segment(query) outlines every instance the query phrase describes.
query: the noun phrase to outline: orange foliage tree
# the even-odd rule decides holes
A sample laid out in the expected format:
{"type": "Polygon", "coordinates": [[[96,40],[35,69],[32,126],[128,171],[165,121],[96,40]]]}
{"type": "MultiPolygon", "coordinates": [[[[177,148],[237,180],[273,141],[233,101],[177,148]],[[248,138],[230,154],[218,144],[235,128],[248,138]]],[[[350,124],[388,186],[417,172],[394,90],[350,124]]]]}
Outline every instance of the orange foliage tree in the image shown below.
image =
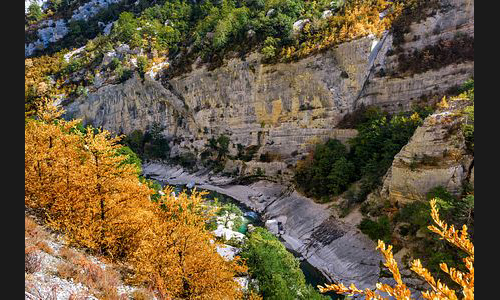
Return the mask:
{"type": "Polygon", "coordinates": [[[240,261],[238,257],[233,261],[227,262],[216,252],[216,244],[213,237],[205,228],[205,224],[212,215],[210,209],[203,205],[203,194],[195,191],[190,196],[183,192],[177,196],[172,195],[173,188],[166,188],[155,209],[155,213],[158,217],[141,233],[140,244],[136,251],[132,256],[133,265],[137,266],[136,281],[152,283],[162,296],[168,299],[241,299],[243,295],[233,277],[239,272],[245,272],[246,268],[240,261]]]}
{"type": "MultiPolygon", "coordinates": [[[[456,230],[453,225],[449,226],[445,222],[441,220],[436,205],[436,199],[430,200],[431,210],[431,215],[437,226],[432,225],[428,227],[431,231],[436,233],[456,247],[464,251],[468,256],[463,259],[467,272],[463,272],[456,269],[448,267],[446,263],[441,263],[439,268],[449,275],[451,279],[461,287],[460,291],[453,290],[439,280],[436,281],[427,269],[423,267],[419,259],[413,260],[410,268],[426,281],[432,289],[421,293],[425,299],[458,299],[457,293],[462,294],[463,299],[474,299],[474,244],[468,239],[467,226],[463,225],[462,230],[456,230]]],[[[391,244],[387,248],[383,241],[379,240],[377,248],[381,251],[387,261],[383,264],[390,270],[397,285],[393,287],[387,284],[377,283],[375,288],[397,299],[410,299],[411,292],[403,282],[396,262],[393,256],[391,244]]],[[[366,299],[387,299],[369,289],[360,290],[353,284],[347,287],[341,283],[339,284],[326,284],[325,287],[319,286],[320,292],[334,291],[339,294],[361,295],[365,295],[366,299]]]]}
{"type": "Polygon", "coordinates": [[[25,128],[25,201],[28,206],[40,209],[51,227],[63,231],[71,243],[78,244],[111,257],[124,257],[131,246],[135,244],[133,238],[144,223],[147,205],[152,205],[148,199],[152,192],[146,185],[140,183],[137,177],[135,168],[129,164],[121,164],[128,157],[116,154],[119,138],[111,138],[109,132],[88,127],[85,133],[76,130],[75,126],[79,121],[67,121],[57,118],[62,112],[47,104],[38,120],[29,121],[25,128]]]}
{"type": "Polygon", "coordinates": [[[39,109],[38,119],[28,119],[25,125],[25,205],[41,215],[49,226],[63,233],[70,243],[81,246],[119,261],[129,262],[135,273],[135,281],[150,285],[163,299],[235,299],[242,298],[243,294],[234,277],[237,273],[247,271],[244,265],[238,258],[228,263],[217,253],[214,238],[205,228],[205,223],[212,214],[203,204],[202,194],[195,192],[191,195],[182,194],[177,197],[171,195],[172,189],[165,189],[166,195],[155,201],[150,198],[154,191],[140,181],[133,165],[123,163],[128,157],[117,153],[119,137],[112,137],[108,131],[88,127],[84,132],[76,129],[79,120],[67,121],[59,118],[63,112],[50,103],[44,102],[39,109]]]}

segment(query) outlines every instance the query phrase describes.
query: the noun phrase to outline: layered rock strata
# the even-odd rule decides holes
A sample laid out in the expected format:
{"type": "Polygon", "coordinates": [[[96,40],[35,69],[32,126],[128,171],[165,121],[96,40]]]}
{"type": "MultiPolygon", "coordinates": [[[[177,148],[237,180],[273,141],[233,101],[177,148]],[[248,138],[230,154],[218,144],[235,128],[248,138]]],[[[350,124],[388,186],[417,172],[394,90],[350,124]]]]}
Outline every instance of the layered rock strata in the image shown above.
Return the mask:
{"type": "Polygon", "coordinates": [[[423,125],[419,127],[409,141],[395,157],[391,167],[385,177],[380,195],[385,198],[402,203],[417,200],[424,200],[430,189],[438,186],[442,186],[455,195],[459,195],[462,191],[462,187],[468,182],[473,182],[473,156],[467,148],[465,139],[461,129],[465,117],[462,111],[466,102],[461,99],[451,103],[451,108],[440,110],[425,119],[423,125]]]}
{"type": "MultiPolygon", "coordinates": [[[[334,136],[344,142],[357,134],[351,130],[339,130],[336,125],[346,114],[352,112],[362,104],[379,106],[390,111],[406,110],[416,103],[428,99],[462,83],[473,75],[474,61],[468,61],[417,74],[396,74],[392,76],[382,76],[380,70],[397,70],[397,55],[389,55],[394,49],[392,34],[387,33],[379,40],[372,36],[342,44],[325,52],[308,57],[296,62],[269,65],[261,63],[259,54],[253,53],[242,59],[231,59],[223,66],[211,71],[203,67],[173,78],[164,80],[160,83],[146,76],[145,81],[134,77],[122,84],[103,86],[67,106],[69,115],[82,118],[89,122],[117,133],[129,133],[135,129],[144,130],[156,122],[167,127],[164,132],[171,140],[171,156],[176,156],[183,152],[202,153],[209,138],[224,134],[230,137],[230,154],[236,154],[238,145],[245,147],[254,146],[258,149],[255,157],[268,152],[280,157],[285,165],[293,164],[310,150],[312,144],[334,136]]],[[[436,14],[418,23],[412,24],[401,45],[402,51],[410,52],[435,43],[441,39],[450,39],[459,34],[473,35],[473,7],[468,0],[448,0],[436,14]],[[416,41],[414,36],[421,36],[416,41]]]]}

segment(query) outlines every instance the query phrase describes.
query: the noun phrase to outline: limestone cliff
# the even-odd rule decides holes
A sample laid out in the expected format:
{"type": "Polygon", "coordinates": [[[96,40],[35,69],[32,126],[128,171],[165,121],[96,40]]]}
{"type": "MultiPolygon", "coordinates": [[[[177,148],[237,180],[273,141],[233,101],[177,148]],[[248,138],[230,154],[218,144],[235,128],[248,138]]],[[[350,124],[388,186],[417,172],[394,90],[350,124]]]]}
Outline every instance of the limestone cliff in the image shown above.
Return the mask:
{"type": "MultiPolygon", "coordinates": [[[[171,157],[183,152],[191,152],[199,155],[210,137],[226,134],[230,137],[230,152],[234,155],[239,147],[257,146],[256,156],[268,152],[280,156],[279,167],[269,167],[266,175],[296,162],[308,150],[311,143],[331,137],[345,141],[357,133],[352,130],[335,128],[344,115],[355,110],[360,104],[375,105],[391,111],[408,109],[413,103],[431,99],[430,95],[438,95],[472,77],[474,64],[471,60],[415,74],[398,74],[398,59],[394,53],[393,33],[386,33],[379,42],[372,36],[345,43],[327,51],[292,63],[267,65],[262,63],[259,54],[253,53],[242,59],[230,59],[221,67],[211,71],[201,67],[177,77],[156,81],[146,76],[145,81],[134,77],[122,84],[104,86],[77,99],[66,107],[70,116],[82,118],[86,121],[118,133],[129,133],[136,129],[144,130],[156,121],[166,126],[165,133],[171,140],[171,157]]],[[[410,52],[435,44],[440,39],[448,40],[460,34],[473,37],[474,11],[472,2],[468,0],[448,0],[442,1],[441,8],[435,14],[417,23],[412,23],[397,51],[410,52]]]]}

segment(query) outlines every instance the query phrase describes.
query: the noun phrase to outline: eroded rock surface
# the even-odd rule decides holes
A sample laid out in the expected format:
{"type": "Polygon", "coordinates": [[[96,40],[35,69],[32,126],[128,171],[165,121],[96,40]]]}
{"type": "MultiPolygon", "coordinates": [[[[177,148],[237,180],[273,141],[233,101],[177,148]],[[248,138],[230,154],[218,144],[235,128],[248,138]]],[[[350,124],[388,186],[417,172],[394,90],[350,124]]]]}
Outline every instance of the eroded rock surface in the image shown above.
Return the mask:
{"type": "Polygon", "coordinates": [[[346,283],[354,282],[359,288],[373,287],[379,278],[379,261],[383,259],[379,252],[375,250],[375,243],[355,228],[335,219],[327,205],[316,203],[310,199],[300,195],[290,187],[266,181],[259,181],[249,185],[233,185],[231,178],[213,176],[202,172],[191,174],[178,167],[174,167],[159,163],[145,163],[143,167],[143,172],[152,178],[174,184],[185,184],[192,181],[196,183],[196,187],[203,189],[213,190],[231,197],[260,213],[265,220],[275,220],[280,223],[279,235],[285,242],[286,247],[299,253],[328,278],[346,283]]]}
{"type": "Polygon", "coordinates": [[[467,151],[465,140],[461,130],[464,117],[461,111],[466,101],[458,100],[451,103],[452,107],[438,111],[425,119],[423,125],[418,128],[410,140],[395,157],[393,163],[386,176],[382,188],[381,195],[393,201],[405,202],[424,199],[428,191],[437,186],[442,186],[452,193],[457,195],[461,193],[462,187],[469,177],[473,178],[473,155],[467,151]]]}
{"type": "MultiPolygon", "coordinates": [[[[325,52],[293,62],[269,65],[261,63],[259,53],[249,54],[245,59],[231,59],[221,67],[211,71],[203,67],[173,78],[166,78],[156,81],[147,76],[143,81],[136,77],[117,85],[104,85],[79,98],[67,107],[71,116],[84,118],[86,122],[106,128],[113,132],[126,134],[136,129],[144,130],[154,122],[166,126],[165,133],[171,140],[172,157],[184,152],[190,152],[199,155],[205,147],[209,138],[224,134],[230,137],[230,153],[234,156],[239,145],[245,148],[251,146],[258,147],[254,159],[267,152],[275,155],[286,165],[293,164],[310,150],[312,144],[334,137],[344,142],[357,134],[351,129],[340,129],[336,126],[344,116],[363,104],[379,106],[390,111],[405,110],[431,95],[441,94],[450,88],[461,84],[473,75],[473,60],[451,65],[417,74],[402,74],[394,76],[382,76],[380,70],[397,70],[397,55],[388,55],[394,48],[392,34],[387,33],[380,39],[370,36],[342,44],[325,52]]],[[[468,5],[469,0],[447,0],[445,7],[434,15],[410,26],[410,30],[401,46],[402,51],[409,52],[434,44],[441,39],[450,39],[459,34],[473,36],[473,5],[468,5]]]]}

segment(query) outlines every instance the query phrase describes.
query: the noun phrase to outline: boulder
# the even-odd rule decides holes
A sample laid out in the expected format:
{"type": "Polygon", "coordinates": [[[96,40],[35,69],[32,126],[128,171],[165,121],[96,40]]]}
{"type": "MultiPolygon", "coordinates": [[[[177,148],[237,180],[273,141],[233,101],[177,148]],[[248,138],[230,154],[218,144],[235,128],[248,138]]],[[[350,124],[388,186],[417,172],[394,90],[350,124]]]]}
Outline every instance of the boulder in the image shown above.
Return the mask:
{"type": "Polygon", "coordinates": [[[308,19],[301,19],[303,20],[299,20],[295,22],[294,23],[292,29],[293,30],[293,34],[297,34],[302,31],[305,24],[309,23],[311,21],[308,19]]]}
{"type": "Polygon", "coordinates": [[[232,261],[234,258],[241,250],[242,249],[238,248],[229,245],[221,244],[223,245],[218,244],[220,245],[216,245],[216,250],[219,255],[225,260],[228,261],[232,261]]]}
{"type": "Polygon", "coordinates": [[[328,18],[332,16],[333,16],[333,14],[331,10],[326,10],[324,11],[323,12],[321,18],[324,19],[328,18]]]}
{"type": "Polygon", "coordinates": [[[211,232],[217,237],[222,238],[227,241],[233,239],[233,238],[237,240],[238,241],[242,241],[245,237],[245,235],[239,232],[238,232],[225,228],[224,225],[218,225],[217,229],[211,232]]]}
{"type": "Polygon", "coordinates": [[[267,17],[272,17],[275,13],[275,9],[271,9],[267,11],[266,16],[267,17]]]}

